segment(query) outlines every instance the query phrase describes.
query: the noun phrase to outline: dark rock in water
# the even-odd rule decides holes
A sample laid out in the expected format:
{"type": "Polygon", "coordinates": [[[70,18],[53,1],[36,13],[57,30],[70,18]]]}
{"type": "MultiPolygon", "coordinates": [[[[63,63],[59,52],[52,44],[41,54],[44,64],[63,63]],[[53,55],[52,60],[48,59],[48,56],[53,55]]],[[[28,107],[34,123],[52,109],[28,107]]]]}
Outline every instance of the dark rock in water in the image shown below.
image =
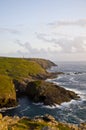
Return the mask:
{"type": "Polygon", "coordinates": [[[35,81],[29,82],[26,88],[26,93],[31,100],[37,103],[39,102],[43,102],[45,106],[46,105],[52,105],[50,106],[57,104],[61,104],[61,103],[70,101],[71,99],[75,99],[79,98],[74,92],[67,90],[66,90],[63,88],[59,86],[52,83],[46,82],[42,80],[37,80],[39,81],[35,81]]]}
{"type": "Polygon", "coordinates": [[[74,72],[74,74],[82,74],[82,72],[74,72]]]}

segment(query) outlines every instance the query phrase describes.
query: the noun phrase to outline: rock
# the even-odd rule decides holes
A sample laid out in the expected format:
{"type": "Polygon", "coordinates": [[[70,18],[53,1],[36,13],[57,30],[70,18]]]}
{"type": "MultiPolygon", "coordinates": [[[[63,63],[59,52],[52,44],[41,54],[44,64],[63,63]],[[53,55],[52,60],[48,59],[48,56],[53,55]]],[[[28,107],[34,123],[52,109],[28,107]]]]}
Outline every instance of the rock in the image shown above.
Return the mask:
{"type": "Polygon", "coordinates": [[[47,126],[45,126],[45,128],[44,126],[42,130],[53,130],[51,127],[47,126]]]}
{"type": "Polygon", "coordinates": [[[52,127],[52,128],[48,126],[46,126],[41,129],[43,130],[59,130],[59,128],[52,127]]]}
{"type": "Polygon", "coordinates": [[[52,116],[48,114],[47,114],[45,115],[44,115],[43,119],[44,121],[53,122],[55,121],[55,118],[52,116]]]}
{"type": "Polygon", "coordinates": [[[82,130],[86,130],[86,123],[81,123],[79,126],[80,129],[82,130]]]}
{"type": "Polygon", "coordinates": [[[49,105],[51,106],[57,104],[61,104],[61,103],[70,101],[71,99],[75,99],[79,98],[74,92],[67,90],[66,90],[63,88],[59,86],[52,83],[47,82],[42,80],[39,80],[35,81],[29,82],[26,88],[26,93],[31,100],[37,103],[40,102],[44,103],[44,105],[49,105]]]}

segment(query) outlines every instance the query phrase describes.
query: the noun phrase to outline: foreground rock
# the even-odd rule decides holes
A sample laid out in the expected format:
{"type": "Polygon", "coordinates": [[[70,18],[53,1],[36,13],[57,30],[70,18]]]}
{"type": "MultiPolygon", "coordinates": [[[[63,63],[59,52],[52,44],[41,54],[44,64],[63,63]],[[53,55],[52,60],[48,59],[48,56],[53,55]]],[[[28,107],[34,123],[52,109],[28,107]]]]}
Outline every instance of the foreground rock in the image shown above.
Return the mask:
{"type": "Polygon", "coordinates": [[[47,114],[43,116],[39,116],[35,117],[32,119],[25,117],[20,118],[17,116],[11,117],[7,116],[0,118],[0,130],[86,130],[86,123],[85,123],[78,125],[64,123],[58,122],[55,120],[55,118],[50,115],[47,114]]]}
{"type": "Polygon", "coordinates": [[[33,81],[28,83],[26,90],[26,93],[30,99],[34,102],[38,103],[39,102],[43,102],[45,106],[46,105],[52,105],[50,106],[57,104],[61,104],[61,103],[70,101],[71,99],[75,99],[79,98],[74,92],[67,90],[66,90],[63,88],[56,85],[52,83],[46,82],[42,80],[37,80],[39,81],[33,81]]]}

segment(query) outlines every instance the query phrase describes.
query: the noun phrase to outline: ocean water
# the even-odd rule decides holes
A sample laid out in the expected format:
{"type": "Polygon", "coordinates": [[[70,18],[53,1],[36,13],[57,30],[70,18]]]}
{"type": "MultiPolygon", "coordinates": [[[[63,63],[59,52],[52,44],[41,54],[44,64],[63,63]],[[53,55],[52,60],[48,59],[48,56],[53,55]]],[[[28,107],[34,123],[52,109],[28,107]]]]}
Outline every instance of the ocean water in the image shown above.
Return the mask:
{"type": "Polygon", "coordinates": [[[40,115],[43,115],[47,113],[50,114],[56,118],[56,120],[64,122],[79,124],[79,123],[86,122],[86,62],[57,62],[58,66],[57,67],[53,67],[48,71],[55,72],[61,71],[65,73],[60,75],[57,78],[53,79],[46,79],[50,82],[52,82],[61,86],[65,88],[66,89],[71,90],[77,93],[80,97],[80,99],[78,100],[71,100],[71,102],[67,102],[60,104],[62,105],[51,106],[53,107],[47,106],[45,106],[41,103],[36,104],[31,102],[28,98],[29,97],[25,96],[21,98],[19,98],[19,104],[16,108],[12,108],[8,110],[3,109],[3,110],[0,111],[5,115],[10,115],[12,116],[17,115],[21,117],[23,116],[27,116],[32,118],[32,117],[40,115]]]}

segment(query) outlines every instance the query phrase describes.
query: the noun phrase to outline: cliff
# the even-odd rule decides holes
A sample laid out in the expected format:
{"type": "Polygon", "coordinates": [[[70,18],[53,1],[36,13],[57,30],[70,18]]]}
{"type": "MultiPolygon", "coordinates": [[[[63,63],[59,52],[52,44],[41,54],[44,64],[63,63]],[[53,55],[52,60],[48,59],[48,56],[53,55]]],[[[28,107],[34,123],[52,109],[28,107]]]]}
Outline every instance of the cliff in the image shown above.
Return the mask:
{"type": "Polygon", "coordinates": [[[32,59],[16,58],[12,58],[0,57],[0,107],[6,107],[13,106],[15,105],[16,97],[16,93],[17,90],[17,94],[22,92],[24,93],[28,82],[39,79],[46,79],[46,78],[51,76],[53,74],[48,73],[45,68],[51,67],[51,66],[55,64],[50,61],[39,59],[32,59]],[[15,88],[16,90],[15,92],[15,88]],[[13,101],[13,105],[12,103],[13,101]]]}

